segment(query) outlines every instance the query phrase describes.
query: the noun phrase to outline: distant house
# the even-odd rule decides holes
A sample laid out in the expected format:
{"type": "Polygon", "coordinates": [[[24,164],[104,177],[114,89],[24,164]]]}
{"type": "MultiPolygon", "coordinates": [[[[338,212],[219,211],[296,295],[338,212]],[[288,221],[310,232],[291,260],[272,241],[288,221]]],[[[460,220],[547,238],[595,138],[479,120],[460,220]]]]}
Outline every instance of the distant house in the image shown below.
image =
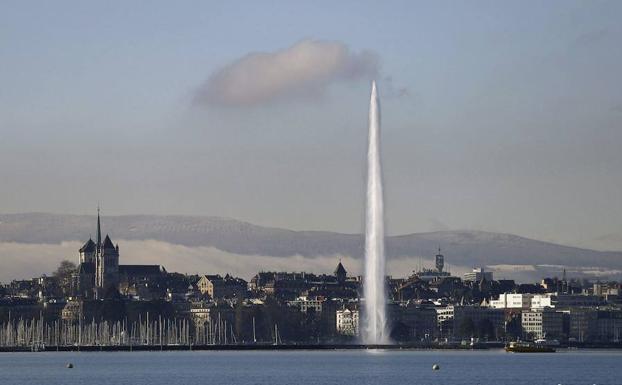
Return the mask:
{"type": "Polygon", "coordinates": [[[69,301],[64,307],[61,312],[61,316],[62,320],[67,321],[78,321],[82,311],[80,302],[76,301],[69,301]]]}
{"type": "Polygon", "coordinates": [[[163,266],[157,265],[119,265],[119,290],[121,294],[139,299],[149,300],[164,297],[166,291],[164,279],[167,273],[163,266]]]}
{"type": "Polygon", "coordinates": [[[326,300],[326,298],[320,296],[312,297],[301,296],[296,299],[292,301],[287,301],[288,305],[299,308],[301,312],[306,313],[311,309],[317,314],[322,312],[323,304],[326,300]]]}
{"type": "Polygon", "coordinates": [[[240,278],[234,278],[228,274],[224,277],[217,275],[203,275],[196,284],[199,290],[203,295],[207,294],[213,299],[245,298],[247,291],[247,282],[240,278]]]}
{"type": "Polygon", "coordinates": [[[257,294],[262,294],[276,297],[280,299],[292,301],[301,296],[321,296],[329,298],[353,298],[357,296],[357,291],[360,284],[357,280],[350,280],[347,276],[347,272],[340,261],[335,269],[333,275],[317,275],[312,273],[300,272],[260,272],[251,279],[249,289],[257,294]]]}

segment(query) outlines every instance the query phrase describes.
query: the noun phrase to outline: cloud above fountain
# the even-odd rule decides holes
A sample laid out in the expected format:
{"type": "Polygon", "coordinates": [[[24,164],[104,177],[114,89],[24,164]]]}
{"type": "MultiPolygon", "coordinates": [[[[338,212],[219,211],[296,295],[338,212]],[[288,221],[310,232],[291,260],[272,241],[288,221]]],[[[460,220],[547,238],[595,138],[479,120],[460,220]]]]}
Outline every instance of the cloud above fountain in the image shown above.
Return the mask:
{"type": "Polygon", "coordinates": [[[197,90],[194,100],[196,104],[234,106],[249,106],[262,104],[285,98],[317,96],[322,95],[330,84],[341,82],[353,82],[370,79],[380,75],[380,58],[375,52],[365,50],[358,52],[354,51],[342,42],[305,39],[287,48],[270,52],[258,52],[250,53],[215,71],[203,85],[197,90]]]}

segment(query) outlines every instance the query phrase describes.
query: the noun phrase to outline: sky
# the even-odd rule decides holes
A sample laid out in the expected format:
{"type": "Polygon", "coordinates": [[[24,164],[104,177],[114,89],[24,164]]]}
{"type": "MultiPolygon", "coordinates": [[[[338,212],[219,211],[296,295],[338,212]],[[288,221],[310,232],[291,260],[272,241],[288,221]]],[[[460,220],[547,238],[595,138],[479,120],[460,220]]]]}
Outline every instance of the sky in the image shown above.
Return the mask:
{"type": "Polygon", "coordinates": [[[622,1],[400,1],[226,2],[106,1],[4,1],[0,6],[0,213],[39,212],[93,214],[98,203],[105,215],[142,214],[214,215],[239,219],[262,225],[294,229],[360,232],[363,228],[367,115],[371,79],[377,80],[382,107],[382,151],[388,232],[394,234],[455,229],[498,231],[574,245],[593,245],[596,240],[622,236],[622,23],[622,1]]]}

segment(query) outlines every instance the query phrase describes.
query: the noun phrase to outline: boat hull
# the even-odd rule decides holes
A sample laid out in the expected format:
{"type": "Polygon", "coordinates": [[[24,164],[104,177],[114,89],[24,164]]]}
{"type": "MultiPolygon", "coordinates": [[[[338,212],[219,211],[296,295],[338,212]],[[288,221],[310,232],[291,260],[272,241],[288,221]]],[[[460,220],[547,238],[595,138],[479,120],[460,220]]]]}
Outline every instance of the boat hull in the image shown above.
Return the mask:
{"type": "Polygon", "coordinates": [[[508,352],[519,353],[553,353],[556,351],[554,348],[546,346],[509,346],[504,349],[508,352]]]}

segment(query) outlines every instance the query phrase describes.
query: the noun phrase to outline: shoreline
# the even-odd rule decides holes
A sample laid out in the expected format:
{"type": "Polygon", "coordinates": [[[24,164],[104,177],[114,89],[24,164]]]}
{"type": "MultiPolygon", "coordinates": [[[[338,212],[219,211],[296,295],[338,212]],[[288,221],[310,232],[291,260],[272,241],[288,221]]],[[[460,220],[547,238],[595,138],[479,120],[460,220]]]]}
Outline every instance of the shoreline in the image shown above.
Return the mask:
{"type": "MultiPolygon", "coordinates": [[[[30,347],[0,347],[0,353],[45,352],[113,352],[176,351],[279,351],[312,350],[318,351],[333,350],[433,350],[456,350],[467,351],[503,349],[505,345],[501,343],[492,343],[490,344],[470,346],[456,345],[437,345],[403,344],[372,345],[366,344],[293,344],[271,345],[258,344],[236,345],[168,345],[102,346],[59,346],[34,348],[30,347]]],[[[576,350],[622,350],[622,344],[604,344],[602,345],[564,346],[558,346],[557,350],[571,351],[576,350]]]]}

